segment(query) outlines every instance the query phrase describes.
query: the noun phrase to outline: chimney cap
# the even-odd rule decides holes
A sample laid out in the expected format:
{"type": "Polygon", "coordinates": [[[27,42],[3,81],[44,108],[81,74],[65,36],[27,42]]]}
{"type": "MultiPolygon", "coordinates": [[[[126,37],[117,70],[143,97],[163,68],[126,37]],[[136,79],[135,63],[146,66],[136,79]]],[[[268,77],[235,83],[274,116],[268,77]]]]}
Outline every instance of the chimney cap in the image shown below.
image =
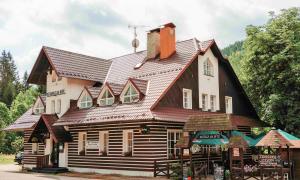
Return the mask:
{"type": "Polygon", "coordinates": [[[174,28],[176,27],[175,24],[174,25],[171,21],[170,23],[164,24],[163,27],[167,27],[174,28]]]}
{"type": "Polygon", "coordinates": [[[150,33],[155,32],[160,32],[160,28],[156,28],[154,29],[153,29],[149,31],[150,33]]]}

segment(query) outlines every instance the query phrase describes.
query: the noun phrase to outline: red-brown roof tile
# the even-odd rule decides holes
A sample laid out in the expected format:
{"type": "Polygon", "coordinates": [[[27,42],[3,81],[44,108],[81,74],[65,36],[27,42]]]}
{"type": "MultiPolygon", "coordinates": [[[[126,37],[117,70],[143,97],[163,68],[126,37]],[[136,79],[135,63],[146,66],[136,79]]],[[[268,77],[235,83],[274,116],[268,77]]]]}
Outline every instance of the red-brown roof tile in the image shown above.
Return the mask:
{"type": "Polygon", "coordinates": [[[40,118],[42,116],[38,115],[34,115],[32,112],[32,108],[30,108],[20,117],[12,124],[5,128],[4,130],[10,131],[11,130],[16,131],[20,131],[26,129],[32,128],[35,124],[40,118]]]}
{"type": "Polygon", "coordinates": [[[94,98],[97,98],[102,88],[103,87],[87,87],[87,89],[91,95],[93,99],[94,98]]]}

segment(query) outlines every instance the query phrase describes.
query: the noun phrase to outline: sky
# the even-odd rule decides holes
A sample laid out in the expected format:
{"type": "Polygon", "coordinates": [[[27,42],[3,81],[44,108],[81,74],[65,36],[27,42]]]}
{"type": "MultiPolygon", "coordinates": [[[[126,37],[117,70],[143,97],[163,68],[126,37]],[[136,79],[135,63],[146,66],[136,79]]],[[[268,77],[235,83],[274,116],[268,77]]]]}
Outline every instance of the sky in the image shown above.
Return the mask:
{"type": "Polygon", "coordinates": [[[138,50],[145,49],[147,31],[169,22],[173,22],[176,26],[176,37],[177,41],[193,38],[195,37],[200,40],[215,39],[219,47],[222,48],[246,37],[245,28],[248,25],[260,25],[265,24],[269,17],[268,12],[273,11],[279,13],[281,9],[298,6],[300,6],[300,0],[196,0],[109,0],[105,1],[101,0],[12,0],[0,0],[0,50],[10,51],[17,66],[20,77],[22,77],[25,71],[30,72],[33,65],[42,47],[47,46],[98,57],[103,58],[110,58],[134,52],[131,43],[133,36],[133,29],[128,27],[128,25],[139,25],[137,32],[140,43],[138,50]]]}

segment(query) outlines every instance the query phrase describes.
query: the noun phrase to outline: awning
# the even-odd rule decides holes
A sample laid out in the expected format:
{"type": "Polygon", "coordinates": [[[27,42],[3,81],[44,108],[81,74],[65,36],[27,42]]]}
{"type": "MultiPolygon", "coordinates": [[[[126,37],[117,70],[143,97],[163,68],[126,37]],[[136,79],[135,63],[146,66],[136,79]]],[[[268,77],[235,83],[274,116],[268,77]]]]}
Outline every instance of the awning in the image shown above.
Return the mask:
{"type": "Polygon", "coordinates": [[[28,141],[29,143],[36,142],[44,142],[42,141],[46,138],[49,138],[49,135],[51,135],[55,143],[62,142],[68,142],[72,141],[72,137],[69,132],[65,130],[63,126],[53,126],[53,125],[58,119],[57,115],[53,115],[43,114],[40,119],[35,126],[32,132],[28,141]]]}
{"type": "Polygon", "coordinates": [[[214,115],[206,115],[190,116],[189,120],[185,123],[184,127],[184,131],[194,132],[197,131],[214,131],[231,130],[236,129],[232,124],[230,120],[230,116],[226,114],[218,114],[214,115]]]}

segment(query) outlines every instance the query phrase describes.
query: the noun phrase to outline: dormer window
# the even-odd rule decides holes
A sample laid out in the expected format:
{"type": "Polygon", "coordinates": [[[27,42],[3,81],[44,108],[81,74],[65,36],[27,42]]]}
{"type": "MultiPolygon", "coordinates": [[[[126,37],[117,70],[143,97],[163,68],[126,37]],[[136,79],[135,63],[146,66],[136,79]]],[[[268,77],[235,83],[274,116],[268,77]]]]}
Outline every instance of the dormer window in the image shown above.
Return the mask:
{"type": "Polygon", "coordinates": [[[78,104],[80,109],[88,108],[92,107],[93,104],[92,99],[90,95],[87,91],[84,91],[79,100],[79,104],[78,104]]]}
{"type": "Polygon", "coordinates": [[[213,76],[214,72],[213,71],[213,65],[209,59],[208,57],[204,62],[203,66],[204,68],[204,75],[211,76],[213,76]]]}
{"type": "Polygon", "coordinates": [[[34,114],[39,114],[44,113],[45,108],[44,107],[43,103],[39,100],[34,108],[34,114]]]}
{"type": "Polygon", "coordinates": [[[108,88],[107,88],[102,92],[104,93],[101,93],[99,97],[100,97],[99,101],[99,105],[102,106],[108,106],[113,104],[115,99],[111,92],[110,92],[108,88]]]}
{"type": "Polygon", "coordinates": [[[139,95],[138,91],[134,88],[132,84],[129,84],[127,87],[127,89],[125,89],[125,93],[123,97],[123,101],[124,103],[128,103],[137,102],[139,99],[139,95]]]}

